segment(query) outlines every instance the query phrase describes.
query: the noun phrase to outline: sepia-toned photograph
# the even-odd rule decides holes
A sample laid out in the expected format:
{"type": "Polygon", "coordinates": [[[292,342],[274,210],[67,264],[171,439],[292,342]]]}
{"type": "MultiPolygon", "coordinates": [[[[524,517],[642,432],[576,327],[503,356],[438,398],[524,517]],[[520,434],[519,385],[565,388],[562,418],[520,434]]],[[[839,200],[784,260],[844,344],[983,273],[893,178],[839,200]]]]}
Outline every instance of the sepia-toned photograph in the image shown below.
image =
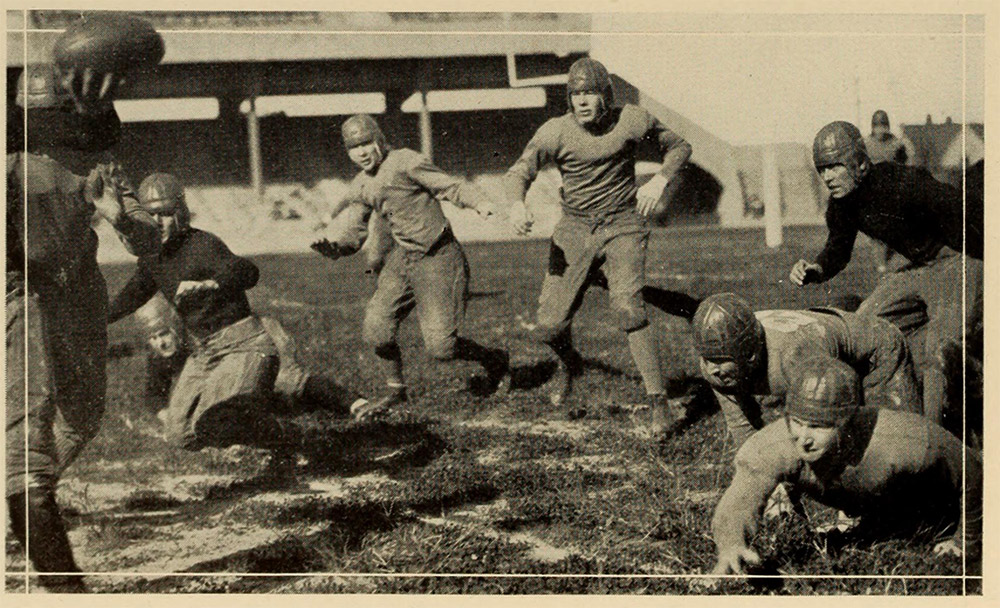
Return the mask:
{"type": "Polygon", "coordinates": [[[984,600],[984,344],[984,207],[986,148],[988,37],[999,13],[985,3],[959,1],[917,12],[846,12],[814,2],[813,11],[692,12],[680,4],[607,12],[496,12],[486,5],[455,12],[304,10],[6,10],[6,138],[5,568],[2,594],[253,594],[698,596],[946,596],[984,600]]]}

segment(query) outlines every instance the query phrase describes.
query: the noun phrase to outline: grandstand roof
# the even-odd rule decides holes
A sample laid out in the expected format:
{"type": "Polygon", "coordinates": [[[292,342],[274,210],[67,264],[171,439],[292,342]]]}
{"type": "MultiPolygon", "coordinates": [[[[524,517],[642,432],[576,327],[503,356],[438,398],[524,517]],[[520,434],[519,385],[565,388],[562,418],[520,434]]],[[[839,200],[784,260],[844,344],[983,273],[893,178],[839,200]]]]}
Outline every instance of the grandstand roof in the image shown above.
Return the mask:
{"type": "MultiPolygon", "coordinates": [[[[166,41],[165,63],[199,63],[441,57],[503,55],[507,53],[567,55],[589,50],[590,20],[587,15],[544,13],[374,13],[274,12],[261,13],[180,11],[139,13],[154,23],[166,41]]],[[[80,15],[74,11],[31,11],[27,13],[8,11],[8,66],[21,66],[24,61],[24,31],[28,33],[28,57],[46,57],[60,31],[80,15]]]]}

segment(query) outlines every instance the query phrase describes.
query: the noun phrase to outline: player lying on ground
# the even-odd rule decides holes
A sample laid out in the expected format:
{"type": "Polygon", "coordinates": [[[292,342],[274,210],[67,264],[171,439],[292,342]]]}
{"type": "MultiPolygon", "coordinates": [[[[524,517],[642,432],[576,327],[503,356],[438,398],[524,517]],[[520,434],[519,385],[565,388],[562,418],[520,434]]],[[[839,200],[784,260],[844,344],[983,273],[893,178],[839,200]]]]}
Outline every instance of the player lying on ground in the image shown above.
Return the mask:
{"type": "Polygon", "coordinates": [[[91,226],[95,212],[111,224],[131,253],[155,255],[159,245],[155,220],[140,207],[117,166],[97,163],[119,138],[120,123],[111,103],[110,90],[96,84],[119,79],[119,74],[97,75],[93,87],[66,89],[60,82],[65,76],[52,65],[28,65],[18,81],[17,104],[8,109],[8,137],[6,232],[7,258],[6,327],[6,495],[13,535],[24,547],[37,573],[63,573],[38,578],[43,587],[60,592],[86,591],[77,568],[55,497],[58,478],[99,430],[104,408],[107,348],[107,289],[96,259],[98,238],[91,226]],[[29,137],[23,138],[21,110],[25,111],[29,137]],[[86,179],[71,172],[70,167],[90,172],[86,179]]]}
{"type": "MultiPolygon", "coordinates": [[[[298,362],[296,341],[275,318],[264,316],[259,318],[264,329],[276,347],[279,358],[279,366],[273,389],[284,403],[280,411],[291,414],[319,410],[342,411],[345,404],[357,399],[357,395],[339,385],[329,376],[309,372],[298,362]]],[[[151,403],[157,410],[163,398],[168,398],[174,381],[179,374],[192,350],[183,323],[175,308],[158,291],[150,300],[134,313],[143,328],[149,348],[147,359],[147,395],[153,399],[151,403]]]]}
{"type": "Polygon", "coordinates": [[[822,357],[844,361],[862,375],[866,405],[922,413],[920,394],[916,382],[910,353],[902,333],[888,322],[878,317],[858,315],[833,308],[818,308],[803,310],[769,310],[754,312],[747,301],[734,294],[724,293],[707,297],[699,307],[692,323],[702,376],[712,386],[737,449],[763,424],[759,396],[772,395],[784,398],[800,365],[807,360],[822,357]]]}
{"type": "MultiPolygon", "coordinates": [[[[572,345],[571,322],[596,271],[604,276],[621,329],[626,332],[631,353],[643,379],[653,419],[654,433],[668,427],[671,419],[655,336],[649,324],[642,294],[645,283],[645,262],[649,231],[648,217],[662,211],[657,207],[668,183],[691,155],[691,145],[639,106],[628,104],[620,108],[614,107],[610,76],[603,65],[587,57],[574,62],[569,71],[567,89],[570,112],[543,123],[504,178],[506,195],[512,202],[510,216],[521,233],[529,232],[533,218],[524,205],[524,196],[541,169],[550,162],[556,165],[562,177],[562,215],[552,237],[548,269],[542,287],[537,316],[536,337],[550,346],[558,357],[559,369],[552,385],[551,403],[566,407],[575,378],[582,372],[582,358],[572,345]],[[640,141],[648,138],[655,141],[664,155],[661,171],[640,189],[635,182],[635,150],[640,141]]],[[[570,417],[585,415],[585,408],[569,407],[570,417]]]]}
{"type": "Polygon", "coordinates": [[[860,523],[848,534],[859,540],[929,532],[938,534],[934,554],[960,555],[967,550],[970,570],[978,571],[981,531],[982,463],[958,438],[926,418],[910,412],[864,406],[862,382],[850,365],[832,358],[811,359],[801,366],[788,392],[785,417],[768,425],[749,438],[737,453],[735,476],[719,502],[711,526],[719,555],[713,574],[743,573],[746,565],[758,565],[761,557],[747,544],[756,531],[766,499],[780,483],[820,503],[860,517],[860,523]]]}
{"type": "MultiPolygon", "coordinates": [[[[790,271],[790,280],[798,285],[825,281],[837,275],[849,262],[858,230],[880,241],[910,261],[908,265],[883,275],[873,293],[866,298],[857,312],[862,315],[880,315],[896,325],[910,338],[920,331],[923,345],[910,341],[923,386],[924,414],[940,424],[946,410],[962,404],[946,404],[949,383],[945,371],[950,350],[961,350],[964,337],[970,345],[981,343],[975,336],[982,333],[983,297],[983,187],[981,166],[967,172],[967,205],[963,205],[963,190],[936,181],[926,170],[893,163],[871,163],[859,129],[847,122],[833,122],[824,127],[817,133],[813,147],[814,164],[832,196],[825,216],[829,231],[827,243],[814,262],[799,260],[790,271]],[[914,318],[914,306],[926,310],[926,327],[912,327],[905,320],[914,318]]],[[[973,347],[968,354],[981,358],[973,347]]]]}
{"type": "Polygon", "coordinates": [[[182,323],[176,309],[158,291],[150,300],[135,311],[134,316],[142,329],[148,348],[146,356],[146,378],[145,391],[148,405],[154,414],[159,412],[169,397],[173,382],[180,372],[190,353],[182,323]]]}
{"type": "Polygon", "coordinates": [[[401,353],[397,340],[399,324],[416,308],[426,351],[437,361],[461,360],[479,363],[486,372],[482,393],[495,392],[509,372],[509,357],[505,351],[485,347],[470,339],[458,335],[468,296],[469,267],[464,253],[443,213],[440,201],[448,201],[460,208],[471,208],[484,217],[492,215],[494,202],[478,187],[445,173],[417,152],[404,148],[392,148],[374,119],[366,115],[355,115],[344,122],[342,129],[343,142],[350,158],[361,170],[351,183],[344,200],[352,202],[343,209],[349,220],[342,235],[314,242],[312,248],[332,260],[358,252],[365,240],[371,215],[377,214],[388,226],[394,243],[379,271],[377,288],[366,308],[363,324],[363,340],[374,348],[377,360],[387,384],[387,393],[362,411],[367,416],[378,414],[407,401],[401,353]]]}
{"type": "MultiPolygon", "coordinates": [[[[171,392],[164,418],[166,439],[187,450],[238,444],[276,450],[282,458],[290,451],[307,448],[319,438],[290,418],[301,410],[288,410],[273,390],[279,370],[279,351],[260,319],[251,310],[245,292],[256,284],[260,273],[251,261],[233,254],[217,236],[191,227],[182,184],[169,174],[152,174],[139,186],[139,203],[159,221],[162,245],[159,255],[140,257],[134,274],[112,302],[108,317],[112,323],[135,311],[158,292],[173,303],[189,336],[191,351],[171,392]]],[[[341,417],[366,406],[367,400],[320,375],[302,375],[295,380],[303,400],[341,417]]]]}

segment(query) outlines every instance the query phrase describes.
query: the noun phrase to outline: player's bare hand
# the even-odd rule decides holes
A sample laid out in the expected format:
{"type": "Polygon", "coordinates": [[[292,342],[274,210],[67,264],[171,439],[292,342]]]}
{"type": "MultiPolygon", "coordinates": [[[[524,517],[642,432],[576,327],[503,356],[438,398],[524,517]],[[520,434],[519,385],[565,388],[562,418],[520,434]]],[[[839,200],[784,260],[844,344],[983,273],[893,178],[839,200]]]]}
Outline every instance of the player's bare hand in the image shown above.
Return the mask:
{"type": "Polygon", "coordinates": [[[712,574],[716,575],[735,574],[745,574],[745,566],[755,566],[760,565],[761,561],[760,557],[757,552],[746,546],[729,548],[721,552],[715,567],[713,569],[712,574]]]}
{"type": "Polygon", "coordinates": [[[121,169],[116,163],[100,164],[90,171],[84,183],[83,194],[86,201],[94,205],[98,212],[113,225],[117,225],[124,211],[122,193],[118,185],[121,181],[118,174],[121,169]]]}
{"type": "Polygon", "coordinates": [[[509,222],[517,234],[521,236],[527,236],[531,231],[534,221],[533,214],[528,210],[526,205],[521,201],[516,201],[511,205],[509,213],[509,222]]]}
{"type": "Polygon", "coordinates": [[[743,546],[729,549],[720,553],[718,561],[709,576],[689,579],[689,587],[695,591],[714,591],[722,583],[724,574],[745,574],[745,565],[750,566],[759,565],[761,560],[756,552],[748,547],[743,546]]]}
{"type": "Polygon", "coordinates": [[[962,546],[954,539],[949,539],[938,543],[934,547],[933,551],[935,556],[944,556],[948,555],[957,557],[961,557],[963,554],[962,546]]]}
{"type": "Polygon", "coordinates": [[[186,299],[197,294],[219,289],[219,284],[214,280],[209,279],[201,281],[182,281],[178,286],[177,290],[173,299],[175,304],[179,304],[186,299]]]}
{"type": "Polygon", "coordinates": [[[717,590],[723,579],[719,577],[711,576],[700,576],[702,577],[688,579],[687,583],[690,590],[696,593],[700,593],[711,592],[717,590]]]}
{"type": "Polygon", "coordinates": [[[335,260],[341,257],[338,248],[335,243],[330,242],[328,239],[324,238],[311,243],[310,248],[324,256],[335,260]]]}
{"type": "Polygon", "coordinates": [[[638,189],[637,196],[637,208],[641,215],[649,217],[655,211],[660,200],[667,185],[668,181],[664,176],[656,173],[648,182],[638,189]]]}
{"type": "Polygon", "coordinates": [[[822,268],[819,264],[807,262],[806,260],[800,259],[793,266],[790,272],[789,278],[792,283],[801,286],[812,283],[817,282],[822,274],[822,268]]]}
{"type": "Polygon", "coordinates": [[[85,114],[99,113],[110,108],[117,90],[123,81],[123,77],[112,72],[102,73],[95,72],[92,68],[85,68],[84,70],[70,69],[61,75],[61,85],[69,94],[78,112],[85,114]]]}

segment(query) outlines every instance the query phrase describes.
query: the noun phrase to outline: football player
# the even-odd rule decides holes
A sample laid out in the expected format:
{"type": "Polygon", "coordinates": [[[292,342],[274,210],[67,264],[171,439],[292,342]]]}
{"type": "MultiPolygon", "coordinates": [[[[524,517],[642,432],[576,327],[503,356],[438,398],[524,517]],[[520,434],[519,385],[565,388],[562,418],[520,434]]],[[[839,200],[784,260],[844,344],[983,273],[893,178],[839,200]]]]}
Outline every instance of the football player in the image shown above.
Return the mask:
{"type": "MultiPolygon", "coordinates": [[[[649,235],[648,217],[656,215],[665,187],[691,155],[691,145],[642,108],[630,104],[615,108],[610,77],[604,65],[594,59],[582,58],[569,67],[567,90],[570,112],[543,123],[504,178],[506,196],[511,202],[510,218],[520,233],[528,233],[534,219],[524,205],[525,194],[543,166],[554,162],[562,177],[562,216],[552,235],[548,269],[543,283],[537,316],[536,338],[552,347],[560,363],[550,396],[553,405],[567,406],[575,378],[582,372],[582,359],[571,340],[571,322],[596,271],[604,277],[620,327],[626,334],[631,354],[642,376],[653,419],[654,432],[667,427],[670,417],[683,417],[676,412],[670,413],[655,337],[649,323],[643,297],[646,251],[649,235]],[[661,170],[639,189],[635,177],[635,150],[641,139],[653,140],[664,154],[661,170]]],[[[586,414],[583,408],[569,407],[571,419],[586,414]]]]}
{"type": "Polygon", "coordinates": [[[37,573],[61,573],[38,577],[43,588],[58,592],[85,592],[54,494],[59,477],[98,431],[105,406],[108,292],[96,258],[98,238],[91,225],[95,213],[111,224],[131,254],[154,255],[159,245],[155,220],[140,206],[117,165],[103,163],[120,135],[120,123],[112,105],[111,88],[97,85],[119,79],[117,74],[96,75],[88,87],[76,79],[67,79],[51,64],[28,64],[18,80],[16,108],[7,128],[21,136],[8,139],[6,233],[7,252],[6,447],[6,495],[13,534],[24,547],[37,573]],[[27,136],[17,128],[27,121],[27,136]],[[73,172],[90,173],[85,179],[73,172]]]}
{"type": "Polygon", "coordinates": [[[394,243],[379,264],[377,288],[366,308],[363,324],[363,340],[372,346],[387,386],[384,395],[364,410],[365,417],[381,414],[408,400],[403,372],[402,355],[397,340],[399,324],[415,309],[418,315],[426,351],[437,361],[459,360],[480,363],[486,374],[482,393],[495,392],[509,372],[509,356],[505,351],[486,347],[458,334],[468,296],[469,267],[464,253],[442,211],[441,201],[447,201],[460,208],[471,208],[484,218],[493,214],[494,202],[478,187],[445,173],[416,151],[405,148],[392,148],[375,120],[369,115],[354,115],[342,125],[343,143],[351,160],[360,170],[349,186],[343,212],[351,216],[352,221],[345,231],[351,238],[322,239],[312,244],[313,249],[332,260],[355,253],[364,245],[371,216],[377,214],[387,226],[394,243]]]}
{"type": "Polygon", "coordinates": [[[758,397],[768,395],[783,397],[790,388],[798,365],[809,359],[823,357],[840,360],[850,365],[862,375],[866,405],[922,413],[920,394],[917,387],[910,353],[902,333],[887,321],[877,317],[859,315],[832,308],[816,308],[804,310],[767,310],[754,312],[746,301],[730,292],[707,297],[699,307],[692,323],[702,376],[713,388],[737,448],[764,424],[758,397]]]}
{"type": "MultiPolygon", "coordinates": [[[[181,182],[171,174],[153,173],[139,185],[139,203],[159,221],[162,246],[159,255],[140,257],[135,273],[112,301],[107,319],[112,323],[137,310],[159,291],[174,306],[188,335],[190,352],[175,383],[163,416],[167,441],[189,450],[238,444],[274,450],[276,461],[307,447],[318,437],[292,420],[290,414],[275,393],[274,386],[280,371],[279,350],[260,318],[251,311],[245,292],[257,283],[260,270],[250,261],[232,253],[217,236],[190,226],[190,216],[181,182]]],[[[368,401],[323,376],[306,374],[294,364],[295,374],[293,395],[341,417],[365,407],[368,401]]]]}
{"type": "Polygon", "coordinates": [[[737,452],[735,476],[717,506],[711,526],[719,556],[712,574],[744,573],[747,566],[759,565],[760,557],[748,544],[758,527],[760,515],[768,496],[783,482],[796,492],[861,519],[850,535],[861,540],[900,534],[936,533],[935,555],[969,555],[970,570],[978,570],[981,527],[982,463],[978,456],[950,433],[923,416],[904,411],[866,407],[860,378],[848,364],[831,358],[806,360],[790,387],[785,414],[749,438],[737,452]]]}
{"type": "MultiPolygon", "coordinates": [[[[946,371],[950,350],[977,343],[976,334],[982,331],[983,297],[983,194],[982,169],[967,172],[967,204],[963,204],[962,190],[935,180],[925,169],[893,163],[872,164],[859,129],[850,123],[839,121],[824,126],[816,135],[813,147],[814,165],[831,194],[826,216],[829,233],[825,246],[813,262],[801,259],[791,268],[790,279],[796,285],[823,282],[837,275],[849,262],[858,231],[882,242],[910,262],[882,276],[875,289],[858,308],[858,314],[882,316],[897,325],[911,339],[919,330],[924,346],[913,351],[923,382],[923,405],[926,416],[941,424],[945,414],[948,385],[946,371]],[[914,306],[926,309],[927,323],[922,327],[908,327],[905,320],[913,317],[914,306]]],[[[974,357],[982,355],[969,348],[974,357]]]]}

